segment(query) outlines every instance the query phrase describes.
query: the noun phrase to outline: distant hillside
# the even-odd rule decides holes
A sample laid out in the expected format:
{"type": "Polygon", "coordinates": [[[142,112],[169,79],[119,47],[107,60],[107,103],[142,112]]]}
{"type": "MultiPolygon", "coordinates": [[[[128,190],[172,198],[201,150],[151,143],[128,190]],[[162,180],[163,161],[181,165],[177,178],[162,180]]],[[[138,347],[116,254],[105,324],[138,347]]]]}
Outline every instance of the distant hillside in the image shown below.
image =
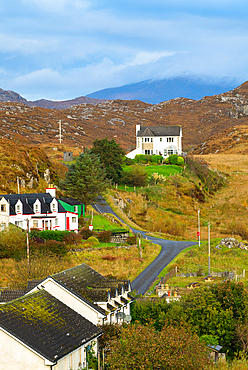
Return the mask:
{"type": "Polygon", "coordinates": [[[197,146],[191,154],[199,155],[214,154],[220,153],[233,154],[248,154],[248,126],[234,126],[223,131],[209,138],[205,141],[197,146]]]}
{"type": "Polygon", "coordinates": [[[135,145],[135,124],[150,125],[181,125],[183,132],[183,146],[186,150],[194,147],[225,130],[234,127],[248,125],[248,81],[235,89],[219,95],[205,97],[198,101],[184,98],[177,98],[154,105],[135,100],[119,100],[107,101],[94,105],[87,104],[75,105],[65,109],[47,109],[36,107],[29,107],[22,103],[0,102],[0,138],[12,140],[19,144],[32,145],[45,148],[62,160],[63,150],[70,150],[78,153],[82,151],[84,146],[90,147],[96,138],[101,139],[105,138],[114,139],[129,152],[135,145]],[[59,144],[59,119],[62,123],[62,145],[59,144]]]}
{"type": "Polygon", "coordinates": [[[23,144],[22,145],[18,145],[12,140],[5,138],[0,140],[0,194],[13,193],[18,193],[18,181],[19,183],[19,189],[21,193],[31,193],[37,191],[44,191],[46,186],[50,183],[56,184],[58,181],[57,172],[65,171],[61,166],[53,164],[43,150],[37,147],[27,146],[23,144]]]}
{"type": "Polygon", "coordinates": [[[29,101],[22,97],[17,93],[10,90],[6,91],[7,90],[0,89],[0,102],[19,102],[25,104],[30,107],[39,107],[49,109],[65,109],[70,107],[71,106],[81,104],[90,104],[94,105],[102,102],[106,100],[103,99],[96,99],[82,96],[74,99],[63,101],[52,101],[43,99],[35,101],[29,101]]]}
{"type": "Polygon", "coordinates": [[[120,99],[125,100],[140,100],[149,103],[154,104],[180,97],[198,100],[205,96],[208,96],[220,94],[230,90],[236,87],[236,83],[229,83],[225,82],[218,84],[213,84],[205,82],[199,79],[178,77],[174,78],[154,81],[155,80],[147,80],[134,84],[130,84],[119,87],[105,89],[88,94],[87,97],[94,98],[112,100],[120,99]]]}

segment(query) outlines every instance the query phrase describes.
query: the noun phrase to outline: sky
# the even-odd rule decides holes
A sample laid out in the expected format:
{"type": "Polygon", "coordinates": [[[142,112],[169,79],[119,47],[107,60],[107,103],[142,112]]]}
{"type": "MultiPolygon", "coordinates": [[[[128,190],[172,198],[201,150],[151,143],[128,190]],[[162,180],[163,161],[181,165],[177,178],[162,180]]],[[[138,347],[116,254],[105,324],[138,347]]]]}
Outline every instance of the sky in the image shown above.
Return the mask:
{"type": "Polygon", "coordinates": [[[53,100],[67,100],[88,94],[101,89],[134,83],[149,79],[160,79],[191,76],[211,82],[231,80],[237,82],[237,86],[248,80],[248,24],[247,20],[248,2],[243,0],[167,0],[23,0],[0,0],[0,88],[14,91],[29,100],[35,100],[43,98],[53,100]]]}

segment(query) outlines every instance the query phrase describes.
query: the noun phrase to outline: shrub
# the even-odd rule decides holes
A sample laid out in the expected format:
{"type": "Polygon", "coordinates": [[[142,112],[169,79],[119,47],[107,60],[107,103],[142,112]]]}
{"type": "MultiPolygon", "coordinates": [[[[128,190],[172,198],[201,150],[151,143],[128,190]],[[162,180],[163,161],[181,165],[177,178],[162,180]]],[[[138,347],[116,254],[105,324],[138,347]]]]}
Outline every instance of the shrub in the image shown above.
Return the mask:
{"type": "Polygon", "coordinates": [[[169,157],[167,157],[166,159],[165,157],[164,163],[166,164],[170,164],[169,157]]]}
{"type": "Polygon", "coordinates": [[[151,162],[151,157],[153,156],[149,155],[139,154],[141,155],[136,155],[135,157],[135,161],[136,163],[140,163],[147,164],[150,160],[151,162]]]}
{"type": "Polygon", "coordinates": [[[87,239],[86,243],[90,244],[92,247],[97,247],[99,245],[99,241],[96,237],[92,236],[87,239]]]}
{"type": "Polygon", "coordinates": [[[129,245],[135,245],[137,243],[136,236],[129,236],[128,238],[127,236],[126,244],[129,245]]]}
{"type": "Polygon", "coordinates": [[[172,164],[176,165],[178,160],[178,155],[177,154],[173,154],[169,156],[169,163],[172,164]]]}
{"type": "Polygon", "coordinates": [[[180,165],[184,165],[184,158],[180,156],[178,156],[177,161],[177,163],[175,164],[180,165]]]}
{"type": "Polygon", "coordinates": [[[19,228],[14,225],[10,224],[7,229],[1,232],[0,233],[0,258],[14,258],[18,259],[22,257],[25,253],[27,244],[26,241],[26,233],[22,231],[23,230],[19,228]]]}
{"type": "Polygon", "coordinates": [[[129,186],[135,186],[139,187],[142,186],[146,186],[147,182],[148,175],[147,175],[146,171],[143,167],[139,165],[136,165],[131,167],[131,170],[126,173],[123,178],[124,183],[128,185],[129,186]]]}
{"type": "Polygon", "coordinates": [[[158,163],[156,164],[161,163],[162,163],[163,159],[163,156],[159,155],[152,155],[151,160],[152,163],[158,163]]]}
{"type": "Polygon", "coordinates": [[[100,242],[105,243],[110,242],[111,238],[111,231],[109,230],[107,231],[103,231],[98,234],[97,237],[99,241],[100,242]]]}
{"type": "Polygon", "coordinates": [[[93,236],[93,231],[92,231],[87,227],[82,227],[84,228],[80,229],[79,233],[82,237],[82,239],[87,239],[92,236],[93,236]]]}
{"type": "Polygon", "coordinates": [[[32,229],[29,235],[31,238],[34,237],[38,237],[45,240],[49,240],[64,241],[67,236],[68,238],[71,233],[70,231],[52,230],[42,230],[37,232],[37,231],[38,230],[32,229]]]}
{"type": "Polygon", "coordinates": [[[47,240],[43,243],[37,242],[34,240],[36,239],[32,240],[32,245],[31,252],[45,254],[49,253],[54,255],[61,256],[65,255],[67,252],[67,248],[65,243],[60,241],[52,240],[47,240]]]}

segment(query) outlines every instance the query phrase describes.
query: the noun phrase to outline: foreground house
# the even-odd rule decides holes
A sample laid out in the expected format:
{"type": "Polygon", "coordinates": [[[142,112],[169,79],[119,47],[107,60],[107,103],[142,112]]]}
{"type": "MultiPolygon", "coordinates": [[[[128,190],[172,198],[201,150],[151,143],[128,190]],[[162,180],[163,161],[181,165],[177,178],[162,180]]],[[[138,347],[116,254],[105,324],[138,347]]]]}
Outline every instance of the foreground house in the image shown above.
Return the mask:
{"type": "Polygon", "coordinates": [[[134,159],[136,155],[142,154],[151,155],[160,155],[165,158],[173,154],[182,155],[182,126],[146,126],[136,125],[136,149],[125,155],[129,158],[134,159]]]}
{"type": "Polygon", "coordinates": [[[87,346],[97,346],[98,338],[102,333],[100,329],[82,316],[44,290],[40,290],[0,306],[0,347],[1,369],[8,370],[18,369],[33,370],[76,370],[81,366],[86,369],[86,350],[87,346]]]}
{"type": "Polygon", "coordinates": [[[61,301],[83,316],[94,324],[115,323],[119,323],[130,320],[130,305],[133,300],[130,294],[131,288],[130,282],[126,280],[109,279],[103,276],[86,264],[83,264],[48,277],[43,280],[32,289],[31,292],[37,291],[39,289],[43,289],[48,292],[61,301]]]}
{"type": "Polygon", "coordinates": [[[5,229],[9,223],[11,223],[26,230],[29,222],[29,229],[33,228],[41,230],[59,230],[78,231],[78,213],[69,211],[64,208],[55,196],[56,189],[52,188],[48,188],[45,193],[20,194],[0,195],[0,220],[1,230],[5,229]]]}

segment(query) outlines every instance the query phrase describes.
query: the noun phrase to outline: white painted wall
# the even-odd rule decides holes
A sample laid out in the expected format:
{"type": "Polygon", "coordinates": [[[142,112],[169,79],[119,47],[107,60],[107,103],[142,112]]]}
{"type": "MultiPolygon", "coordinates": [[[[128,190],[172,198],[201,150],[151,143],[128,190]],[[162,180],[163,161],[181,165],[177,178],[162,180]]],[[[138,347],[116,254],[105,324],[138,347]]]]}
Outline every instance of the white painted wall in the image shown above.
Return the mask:
{"type": "Polygon", "coordinates": [[[45,360],[30,350],[6,333],[0,329],[0,369],[3,370],[50,370],[50,366],[45,366],[45,360]]]}
{"type": "MultiPolygon", "coordinates": [[[[102,319],[104,316],[100,313],[96,311],[74,295],[58,284],[53,280],[48,278],[47,280],[43,281],[41,285],[44,286],[44,290],[46,291],[78,313],[94,324],[102,324],[102,319]]],[[[37,287],[32,290],[32,292],[37,290],[37,287]]],[[[39,285],[40,289],[43,288],[39,285]]]]}

